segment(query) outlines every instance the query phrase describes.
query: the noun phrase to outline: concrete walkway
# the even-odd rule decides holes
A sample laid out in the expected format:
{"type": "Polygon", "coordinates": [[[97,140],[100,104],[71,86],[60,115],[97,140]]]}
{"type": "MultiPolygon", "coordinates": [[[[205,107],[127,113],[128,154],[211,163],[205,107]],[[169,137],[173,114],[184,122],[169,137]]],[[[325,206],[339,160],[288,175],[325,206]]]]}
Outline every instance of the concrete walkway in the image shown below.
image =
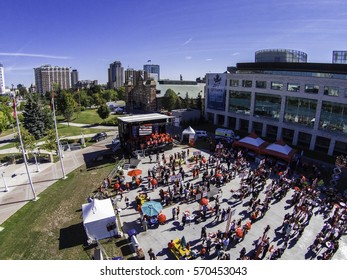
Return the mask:
{"type": "MultiPolygon", "coordinates": [[[[34,195],[30,185],[26,169],[24,164],[11,164],[0,167],[0,174],[4,175],[0,180],[0,225],[24,205],[33,200],[34,195]],[[8,192],[5,192],[5,188],[4,181],[7,187],[8,192]]],[[[40,164],[39,167],[40,171],[38,173],[36,164],[29,164],[29,170],[37,196],[48,187],[63,177],[60,161],[53,163],[48,163],[40,164]]],[[[110,149],[105,146],[110,144],[112,137],[108,137],[108,138],[83,149],[72,151],[65,151],[64,153],[63,164],[66,175],[67,174],[84,164],[84,154],[110,149]]],[[[8,153],[12,150],[3,150],[8,153]]]]}

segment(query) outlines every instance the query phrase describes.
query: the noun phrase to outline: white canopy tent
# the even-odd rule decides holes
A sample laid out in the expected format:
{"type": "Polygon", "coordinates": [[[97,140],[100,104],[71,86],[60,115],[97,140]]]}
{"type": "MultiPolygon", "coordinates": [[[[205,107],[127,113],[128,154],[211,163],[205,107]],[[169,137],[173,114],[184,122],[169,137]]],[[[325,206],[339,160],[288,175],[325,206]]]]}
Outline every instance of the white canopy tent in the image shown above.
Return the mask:
{"type": "Polygon", "coordinates": [[[116,218],[112,203],[110,198],[102,200],[95,199],[91,202],[87,204],[82,204],[82,211],[83,223],[88,239],[93,240],[99,240],[113,236],[116,234],[116,218]]]}
{"type": "Polygon", "coordinates": [[[190,141],[195,139],[195,134],[196,134],[194,129],[190,126],[189,127],[182,131],[182,135],[181,140],[182,142],[188,135],[189,143],[190,141]]]}

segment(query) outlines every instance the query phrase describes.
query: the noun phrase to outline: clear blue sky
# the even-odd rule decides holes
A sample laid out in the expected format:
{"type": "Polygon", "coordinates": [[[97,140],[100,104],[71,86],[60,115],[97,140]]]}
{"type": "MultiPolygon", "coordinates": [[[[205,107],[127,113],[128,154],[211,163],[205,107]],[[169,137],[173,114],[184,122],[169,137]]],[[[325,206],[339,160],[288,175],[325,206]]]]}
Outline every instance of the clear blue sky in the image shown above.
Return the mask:
{"type": "Polygon", "coordinates": [[[181,73],[184,80],[193,80],[210,72],[224,72],[227,66],[235,65],[239,62],[253,62],[255,50],[271,48],[283,48],[300,50],[308,53],[308,62],[331,62],[332,50],[347,50],[347,0],[341,0],[212,0],[31,0],[0,0],[1,27],[0,38],[0,63],[4,64],[6,85],[21,83],[28,86],[35,81],[33,68],[45,64],[67,66],[78,70],[80,79],[97,79],[101,83],[106,83],[109,64],[117,60],[121,61],[124,68],[142,69],[148,60],[161,66],[161,78],[178,79],[181,73]]]}

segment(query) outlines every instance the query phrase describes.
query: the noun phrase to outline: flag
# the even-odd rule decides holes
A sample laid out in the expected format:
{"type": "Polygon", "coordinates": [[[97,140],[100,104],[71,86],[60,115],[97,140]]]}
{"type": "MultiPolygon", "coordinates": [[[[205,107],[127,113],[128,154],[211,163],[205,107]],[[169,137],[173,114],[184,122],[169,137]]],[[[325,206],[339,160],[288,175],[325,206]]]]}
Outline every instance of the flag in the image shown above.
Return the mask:
{"type": "Polygon", "coordinates": [[[13,117],[16,118],[16,99],[17,98],[13,97],[13,117]]]}
{"type": "Polygon", "coordinates": [[[52,91],[51,99],[50,108],[51,106],[51,111],[53,111],[54,107],[53,108],[54,104],[54,91],[52,91]]]}
{"type": "Polygon", "coordinates": [[[151,60],[146,61],[149,63],[151,63],[151,60]]]}

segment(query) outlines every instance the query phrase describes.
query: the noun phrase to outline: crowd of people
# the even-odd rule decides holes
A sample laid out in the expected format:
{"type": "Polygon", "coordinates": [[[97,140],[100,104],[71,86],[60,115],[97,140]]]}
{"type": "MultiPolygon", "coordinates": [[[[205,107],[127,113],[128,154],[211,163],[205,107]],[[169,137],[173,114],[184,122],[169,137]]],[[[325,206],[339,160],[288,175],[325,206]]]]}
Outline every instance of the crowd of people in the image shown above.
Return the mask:
{"type": "MultiPolygon", "coordinates": [[[[295,172],[290,165],[275,166],[271,160],[263,159],[256,163],[251,163],[247,158],[247,150],[221,148],[209,155],[204,155],[197,151],[192,152],[187,148],[175,153],[166,152],[148,156],[149,162],[155,166],[148,168],[148,174],[143,178],[132,178],[132,182],[126,182],[124,176],[120,175],[116,178],[113,191],[119,196],[136,188],[149,192],[158,190],[160,201],[163,207],[172,207],[172,221],[180,220],[180,226],[184,228],[191,214],[180,210],[179,205],[188,205],[196,201],[199,202],[199,208],[194,215],[194,224],[210,222],[211,229],[223,222],[227,222],[227,229],[222,231],[219,229],[208,233],[206,227],[202,226],[200,242],[192,248],[193,256],[207,259],[214,258],[223,260],[231,258],[230,250],[243,241],[246,235],[255,223],[264,218],[272,205],[282,201],[291,190],[292,195],[285,208],[292,211],[285,214],[282,224],[272,230],[275,237],[272,241],[269,236],[270,226],[266,227],[262,236],[254,242],[254,247],[248,252],[245,246],[240,252],[239,259],[280,259],[287,248],[294,245],[301,238],[313,215],[322,214],[326,220],[322,229],[318,234],[312,245],[307,248],[307,258],[331,259],[333,255],[339,248],[339,239],[346,232],[347,222],[346,201],[344,197],[329,193],[317,169],[307,178],[299,172],[295,172]],[[245,205],[242,218],[235,219],[235,207],[240,204],[245,205]],[[231,190],[225,186],[238,177],[240,187],[231,190]],[[224,191],[230,191],[230,196],[226,205],[220,201],[221,196],[224,191]],[[203,195],[210,194],[212,190],[217,190],[214,196],[209,196],[208,204],[200,203],[203,195]],[[152,179],[158,183],[152,184],[152,179]]],[[[106,178],[102,185],[101,190],[105,190],[110,184],[106,178]]],[[[140,203],[138,199],[134,204],[137,210],[140,203]]],[[[131,204],[128,199],[127,206],[131,204]]]]}

